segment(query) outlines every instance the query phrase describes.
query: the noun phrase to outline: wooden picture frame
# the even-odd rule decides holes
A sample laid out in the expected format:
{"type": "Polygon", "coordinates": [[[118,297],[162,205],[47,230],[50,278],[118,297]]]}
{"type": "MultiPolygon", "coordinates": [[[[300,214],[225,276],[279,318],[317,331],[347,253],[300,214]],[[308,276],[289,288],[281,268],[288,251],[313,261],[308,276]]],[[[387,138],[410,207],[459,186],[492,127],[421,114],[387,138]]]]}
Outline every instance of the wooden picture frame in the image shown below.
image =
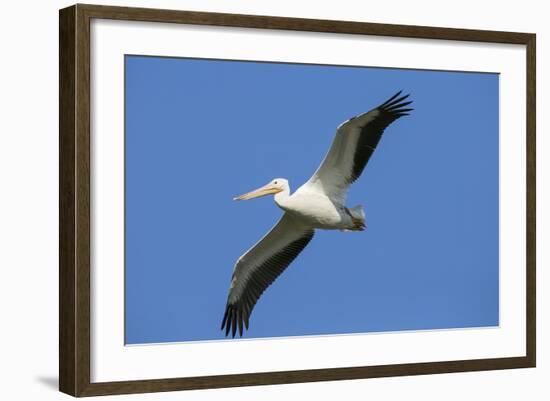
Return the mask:
{"type": "Polygon", "coordinates": [[[534,34],[338,21],[150,9],[87,5],[78,4],[61,10],[59,16],[59,35],[60,63],[59,87],[60,161],[59,175],[60,185],[59,222],[60,226],[59,307],[59,387],[62,392],[75,396],[86,396],[275,384],[397,376],[534,367],[536,362],[535,273],[535,65],[536,38],[534,34]],[[521,357],[460,360],[405,364],[254,373],[109,382],[91,382],[90,375],[91,358],[90,301],[91,292],[90,269],[90,67],[90,23],[91,19],[101,19],[266,29],[396,37],[513,44],[526,45],[526,142],[527,154],[526,199],[527,209],[525,274],[526,278],[526,355],[521,357]]]}

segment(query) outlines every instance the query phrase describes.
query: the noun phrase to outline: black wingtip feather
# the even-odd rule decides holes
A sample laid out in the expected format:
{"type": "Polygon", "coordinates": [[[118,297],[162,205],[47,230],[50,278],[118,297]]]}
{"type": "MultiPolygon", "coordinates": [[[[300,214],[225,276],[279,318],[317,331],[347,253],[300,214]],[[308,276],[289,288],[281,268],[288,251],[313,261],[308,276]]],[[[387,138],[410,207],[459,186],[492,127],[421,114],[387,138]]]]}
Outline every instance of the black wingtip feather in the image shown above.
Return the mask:
{"type": "Polygon", "coordinates": [[[411,104],[413,102],[411,101],[408,101],[404,102],[399,102],[390,106],[387,106],[383,108],[383,110],[390,111],[391,111],[402,108],[411,104]]]}
{"type": "MultiPolygon", "coordinates": [[[[231,307],[229,306],[227,306],[226,310],[227,320],[223,323],[225,323],[225,336],[227,337],[229,333],[231,325],[230,326],[231,318],[231,307]]],[[[223,326],[222,329],[223,331],[223,326]]]]}
{"type": "Polygon", "coordinates": [[[237,333],[237,327],[238,329],[238,333],[242,338],[243,332],[243,323],[248,330],[248,315],[247,311],[242,309],[238,305],[234,305],[227,303],[224,315],[221,326],[221,330],[225,332],[226,337],[230,335],[234,338],[237,333]]]}
{"type": "Polygon", "coordinates": [[[223,319],[221,324],[221,328],[219,329],[223,330],[225,325],[226,325],[228,313],[228,308],[226,308],[225,311],[223,319]]]}
{"type": "Polygon", "coordinates": [[[232,338],[234,338],[236,334],[237,326],[237,317],[238,311],[234,309],[233,312],[231,326],[232,324],[232,338]]]}
{"type": "Polygon", "coordinates": [[[395,94],[380,106],[380,107],[384,107],[385,106],[391,102],[396,98],[402,93],[402,90],[401,90],[395,94]]]}
{"type": "Polygon", "coordinates": [[[411,94],[406,94],[406,95],[399,97],[394,96],[384,103],[378,107],[378,110],[385,114],[387,118],[392,119],[393,117],[393,120],[400,117],[404,112],[408,112],[413,110],[413,108],[405,108],[414,102],[408,99],[411,94]]]}
{"type": "MultiPolygon", "coordinates": [[[[388,110],[397,107],[399,107],[405,103],[404,101],[411,95],[407,94],[394,100],[390,102],[385,103],[383,106],[380,106],[381,109],[385,109],[388,110]]],[[[413,102],[411,101],[409,101],[411,102],[406,104],[409,104],[413,102]]]]}
{"type": "Polygon", "coordinates": [[[242,337],[243,333],[243,322],[242,317],[239,317],[238,322],[239,336],[242,337]]]}

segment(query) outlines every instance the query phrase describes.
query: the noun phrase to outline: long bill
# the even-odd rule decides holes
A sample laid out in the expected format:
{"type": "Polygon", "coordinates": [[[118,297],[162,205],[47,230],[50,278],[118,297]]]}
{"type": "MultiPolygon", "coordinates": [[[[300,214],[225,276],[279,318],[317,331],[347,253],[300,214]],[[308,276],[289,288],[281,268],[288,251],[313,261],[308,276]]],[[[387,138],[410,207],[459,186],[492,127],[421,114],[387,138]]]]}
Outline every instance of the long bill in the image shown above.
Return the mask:
{"type": "Polygon", "coordinates": [[[271,184],[268,184],[264,186],[247,193],[244,194],[233,198],[235,200],[247,200],[267,195],[274,194],[278,193],[282,191],[282,189],[271,184]]]}

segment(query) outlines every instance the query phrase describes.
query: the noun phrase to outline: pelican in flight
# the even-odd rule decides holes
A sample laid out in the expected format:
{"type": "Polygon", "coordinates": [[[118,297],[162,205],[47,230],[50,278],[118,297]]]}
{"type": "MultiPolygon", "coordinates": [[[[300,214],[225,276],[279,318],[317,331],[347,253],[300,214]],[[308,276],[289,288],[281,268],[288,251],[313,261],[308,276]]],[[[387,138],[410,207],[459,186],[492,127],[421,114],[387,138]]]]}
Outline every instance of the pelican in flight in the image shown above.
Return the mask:
{"type": "Polygon", "coordinates": [[[291,263],[313,238],[315,229],[354,231],[361,231],[365,229],[365,215],[362,205],[349,208],[345,204],[348,187],[358,179],[375,149],[385,129],[394,121],[403,116],[408,115],[412,108],[406,108],[412,101],[407,101],[408,95],[401,96],[399,92],[379,106],[350,119],[339,126],[331,146],[320,166],[308,181],[291,194],[288,180],[281,178],[274,179],[264,186],[233,199],[246,200],[272,194],[276,205],[284,211],[283,216],[267,234],[237,260],[233,270],[225,312],[221,326],[227,336],[230,332],[234,338],[238,328],[239,336],[243,335],[243,326],[248,329],[251,312],[259,298],[266,289],[291,263]]]}

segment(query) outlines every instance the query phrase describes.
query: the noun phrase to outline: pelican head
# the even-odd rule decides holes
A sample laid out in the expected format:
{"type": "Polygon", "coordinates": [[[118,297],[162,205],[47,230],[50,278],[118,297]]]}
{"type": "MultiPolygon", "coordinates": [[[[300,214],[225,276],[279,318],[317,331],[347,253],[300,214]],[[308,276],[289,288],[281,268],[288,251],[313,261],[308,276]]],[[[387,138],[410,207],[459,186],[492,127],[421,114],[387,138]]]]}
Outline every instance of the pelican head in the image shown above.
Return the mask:
{"type": "Polygon", "coordinates": [[[252,191],[236,197],[235,196],[234,200],[247,200],[267,195],[274,194],[285,191],[289,188],[288,180],[281,178],[276,178],[271,181],[267,184],[259,188],[252,191]]]}

